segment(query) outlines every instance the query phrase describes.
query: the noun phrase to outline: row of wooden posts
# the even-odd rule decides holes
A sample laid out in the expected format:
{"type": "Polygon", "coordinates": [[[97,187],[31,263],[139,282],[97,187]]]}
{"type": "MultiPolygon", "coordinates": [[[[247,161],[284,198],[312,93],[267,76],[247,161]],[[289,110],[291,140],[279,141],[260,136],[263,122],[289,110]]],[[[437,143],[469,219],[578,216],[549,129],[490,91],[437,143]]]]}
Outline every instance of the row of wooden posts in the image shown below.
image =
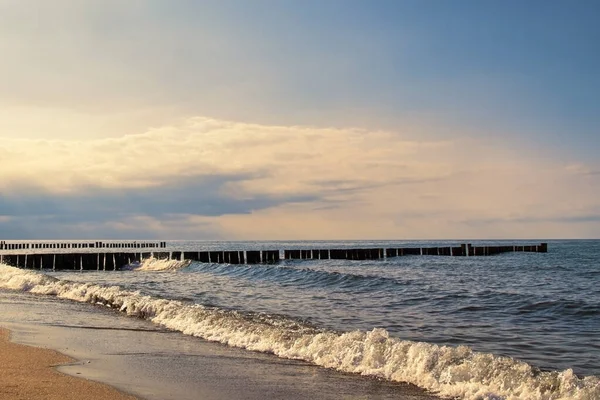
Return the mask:
{"type": "Polygon", "coordinates": [[[538,245],[517,245],[495,246],[474,246],[471,244],[461,244],[460,246],[440,247],[426,247],[402,248],[342,249],[324,250],[320,249],[316,250],[284,250],[284,258],[292,260],[305,259],[334,259],[357,260],[370,260],[415,255],[440,256],[488,256],[510,252],[533,252],[546,253],[548,250],[548,243],[542,243],[538,245]]]}
{"type": "MultiPolygon", "coordinates": [[[[118,270],[125,266],[151,258],[166,260],[188,260],[206,263],[244,264],[277,263],[280,259],[282,253],[278,250],[247,250],[245,251],[208,251],[136,252],[95,253],[9,254],[0,254],[0,263],[23,268],[35,269],[70,270],[118,270]]],[[[509,252],[532,252],[545,253],[549,250],[546,242],[539,245],[482,246],[474,246],[468,244],[452,247],[399,248],[321,249],[299,250],[283,250],[285,260],[326,260],[330,259],[347,260],[377,260],[388,258],[417,255],[434,256],[489,256],[509,252]]]]}
{"type": "Polygon", "coordinates": [[[0,241],[0,250],[24,250],[47,249],[86,249],[90,248],[103,249],[127,249],[142,248],[146,249],[155,248],[166,248],[167,246],[166,242],[104,242],[100,241],[92,242],[25,242],[12,242],[0,241]]]}

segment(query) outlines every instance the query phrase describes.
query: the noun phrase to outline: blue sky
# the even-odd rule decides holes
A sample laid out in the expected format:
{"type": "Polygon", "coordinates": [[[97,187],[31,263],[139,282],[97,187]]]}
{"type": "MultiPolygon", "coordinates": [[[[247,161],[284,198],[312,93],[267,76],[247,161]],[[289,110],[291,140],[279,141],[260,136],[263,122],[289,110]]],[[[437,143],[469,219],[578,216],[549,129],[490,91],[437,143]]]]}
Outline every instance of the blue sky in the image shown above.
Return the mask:
{"type": "MultiPolygon", "coordinates": [[[[274,107],[282,116],[280,122],[323,122],[328,109],[338,116],[340,123],[370,127],[392,126],[399,115],[430,114],[455,125],[482,126],[514,132],[538,140],[548,140],[550,145],[570,148],[587,158],[596,156],[589,148],[590,141],[598,145],[600,71],[600,56],[597,50],[600,28],[597,19],[600,9],[598,2],[530,1],[463,1],[451,2],[429,1],[257,1],[187,2],[159,6],[154,15],[158,23],[173,29],[205,32],[202,26],[227,44],[215,50],[214,72],[220,72],[227,57],[237,61],[224,84],[243,86],[244,82],[265,80],[266,92],[261,94],[271,111],[274,107]],[[359,110],[357,121],[344,112],[359,110]]],[[[181,42],[180,56],[204,55],[205,48],[190,37],[181,42]]],[[[189,78],[190,73],[183,73],[189,90],[202,88],[203,78],[189,78]]]]}
{"type": "Polygon", "coordinates": [[[600,3],[593,1],[359,1],[355,0],[149,1],[0,1],[0,50],[3,54],[0,85],[0,236],[9,237],[18,225],[20,237],[32,237],[42,223],[44,236],[55,234],[96,237],[251,238],[337,238],[370,236],[386,238],[439,237],[596,237],[600,234],[598,193],[600,136],[600,56],[598,51],[600,3]],[[277,228],[255,231],[243,228],[276,218],[277,228]],[[313,183],[321,178],[337,183],[326,194],[313,183]],[[417,231],[406,220],[432,214],[417,231]],[[223,143],[252,143],[254,155],[223,143]],[[81,212],[90,192],[97,196],[89,213],[81,212]],[[468,178],[472,184],[459,195],[451,189],[468,178]],[[320,221],[317,232],[302,224],[309,216],[320,221]],[[405,200],[406,216],[391,206],[399,197],[405,200]],[[123,162],[123,147],[136,156],[137,163],[123,162]],[[492,197],[488,181],[497,181],[501,190],[492,197]],[[194,194],[206,186],[216,193],[210,196],[194,194]],[[26,217],[19,210],[28,203],[34,212],[26,217]],[[355,225],[340,224],[351,215],[356,217],[355,225]],[[405,182],[413,182],[410,196],[405,194],[405,182]]]}

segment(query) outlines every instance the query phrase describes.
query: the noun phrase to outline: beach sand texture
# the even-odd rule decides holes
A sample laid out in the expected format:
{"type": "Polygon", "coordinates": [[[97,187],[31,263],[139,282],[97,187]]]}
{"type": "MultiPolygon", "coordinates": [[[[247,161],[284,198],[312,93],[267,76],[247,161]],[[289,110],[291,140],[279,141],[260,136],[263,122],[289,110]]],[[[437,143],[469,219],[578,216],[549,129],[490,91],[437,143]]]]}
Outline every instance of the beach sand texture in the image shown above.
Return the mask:
{"type": "Polygon", "coordinates": [[[87,398],[100,400],[104,399],[119,400],[132,400],[136,397],[124,394],[106,385],[65,375],[57,371],[52,367],[76,361],[53,350],[44,349],[26,346],[10,342],[9,330],[0,329],[0,400],[59,399],[63,400],[87,398]]]}

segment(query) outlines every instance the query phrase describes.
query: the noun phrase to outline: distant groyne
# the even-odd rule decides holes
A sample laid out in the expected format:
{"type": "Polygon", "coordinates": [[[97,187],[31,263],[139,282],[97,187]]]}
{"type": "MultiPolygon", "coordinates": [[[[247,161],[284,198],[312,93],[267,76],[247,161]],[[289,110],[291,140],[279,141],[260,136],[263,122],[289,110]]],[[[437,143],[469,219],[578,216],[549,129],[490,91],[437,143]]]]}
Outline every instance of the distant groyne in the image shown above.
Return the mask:
{"type": "Polygon", "coordinates": [[[438,256],[469,257],[490,256],[512,252],[548,253],[548,244],[526,245],[476,246],[469,244],[441,247],[373,248],[309,249],[275,250],[193,251],[113,251],[112,249],[128,249],[155,248],[166,249],[166,242],[152,243],[139,243],[135,242],[113,243],[94,242],[92,247],[78,247],[87,243],[45,243],[55,245],[77,244],[77,247],[49,247],[60,249],[74,248],[79,249],[95,249],[76,253],[37,251],[46,247],[30,247],[34,244],[38,245],[44,243],[10,243],[0,242],[0,263],[29,269],[74,270],[103,270],[107,271],[118,270],[125,266],[151,258],[182,261],[187,260],[205,263],[244,264],[278,263],[281,259],[290,260],[382,260],[395,257],[416,256],[438,256]],[[29,247],[11,248],[18,244],[29,247]],[[130,245],[126,247],[113,246],[118,244],[130,245]],[[106,248],[97,244],[111,245],[106,248]]]}
{"type": "Polygon", "coordinates": [[[166,248],[166,242],[129,241],[127,242],[105,242],[101,241],[89,242],[7,242],[3,239],[0,243],[0,250],[25,250],[48,249],[136,249],[134,248],[141,249],[166,248]]]}

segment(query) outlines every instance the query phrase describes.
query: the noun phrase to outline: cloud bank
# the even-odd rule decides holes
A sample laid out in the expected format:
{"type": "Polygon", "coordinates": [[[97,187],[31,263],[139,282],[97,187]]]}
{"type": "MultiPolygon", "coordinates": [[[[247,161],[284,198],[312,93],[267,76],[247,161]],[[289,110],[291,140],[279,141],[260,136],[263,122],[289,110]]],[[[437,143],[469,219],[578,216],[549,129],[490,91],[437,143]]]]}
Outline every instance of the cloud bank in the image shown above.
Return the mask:
{"type": "Polygon", "coordinates": [[[0,142],[0,236],[25,238],[48,237],[64,238],[157,237],[180,239],[231,239],[494,238],[600,237],[600,213],[598,165],[567,165],[523,153],[498,143],[484,143],[457,137],[451,141],[419,140],[420,134],[412,127],[403,132],[392,132],[294,126],[270,126],[196,117],[175,125],[153,129],[141,134],[81,141],[3,138],[0,142]]]}

